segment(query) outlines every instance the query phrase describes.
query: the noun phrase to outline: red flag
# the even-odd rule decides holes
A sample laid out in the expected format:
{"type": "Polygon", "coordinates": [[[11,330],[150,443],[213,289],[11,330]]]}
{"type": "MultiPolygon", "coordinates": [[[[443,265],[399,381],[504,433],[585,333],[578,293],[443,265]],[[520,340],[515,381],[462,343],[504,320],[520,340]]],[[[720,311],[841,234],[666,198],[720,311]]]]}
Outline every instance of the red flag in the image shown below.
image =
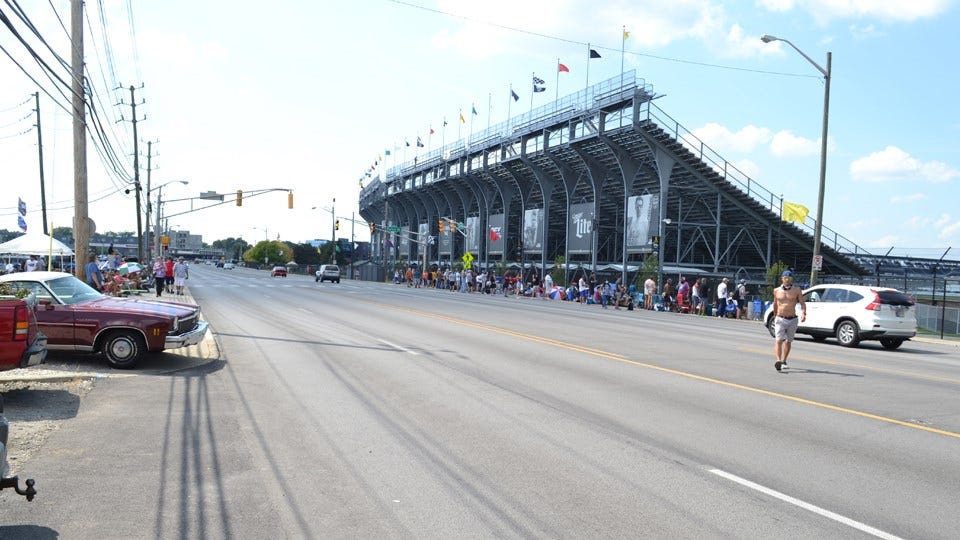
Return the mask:
{"type": "Polygon", "coordinates": [[[570,71],[568,67],[565,65],[561,63],[558,63],[558,72],[568,72],[570,71]]]}
{"type": "Polygon", "coordinates": [[[498,241],[501,237],[501,236],[498,231],[497,228],[491,228],[489,234],[490,241],[494,242],[498,241]]]}
{"type": "Polygon", "coordinates": [[[431,125],[429,132],[430,136],[431,135],[435,134],[435,132],[433,128],[432,127],[431,125]]]}

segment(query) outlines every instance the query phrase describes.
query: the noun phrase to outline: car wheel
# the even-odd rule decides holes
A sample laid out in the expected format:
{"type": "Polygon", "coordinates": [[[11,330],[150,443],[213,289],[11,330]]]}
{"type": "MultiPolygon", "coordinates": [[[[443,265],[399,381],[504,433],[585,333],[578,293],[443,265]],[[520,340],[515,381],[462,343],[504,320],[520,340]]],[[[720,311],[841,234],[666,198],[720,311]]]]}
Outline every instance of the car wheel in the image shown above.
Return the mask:
{"type": "Polygon", "coordinates": [[[838,324],[836,331],[836,338],[842,346],[849,347],[855,347],[860,341],[858,325],[854,321],[846,320],[838,324]]]}
{"type": "Polygon", "coordinates": [[[900,347],[904,341],[903,339],[893,338],[884,338],[879,340],[883,348],[887,350],[894,350],[900,347]]]}
{"type": "Polygon", "coordinates": [[[337,278],[336,283],[339,284],[340,282],[339,278],[338,280],[337,278]]]}
{"type": "Polygon", "coordinates": [[[315,280],[315,282],[320,282],[320,278],[318,277],[316,277],[315,280]]]}
{"type": "Polygon", "coordinates": [[[143,337],[138,333],[131,331],[114,331],[105,338],[101,350],[104,354],[110,366],[119,369],[130,369],[136,364],[146,351],[146,344],[143,337]]]}
{"type": "Polygon", "coordinates": [[[767,320],[765,326],[772,337],[776,338],[776,334],[774,320],[775,318],[772,314],[767,320]]]}

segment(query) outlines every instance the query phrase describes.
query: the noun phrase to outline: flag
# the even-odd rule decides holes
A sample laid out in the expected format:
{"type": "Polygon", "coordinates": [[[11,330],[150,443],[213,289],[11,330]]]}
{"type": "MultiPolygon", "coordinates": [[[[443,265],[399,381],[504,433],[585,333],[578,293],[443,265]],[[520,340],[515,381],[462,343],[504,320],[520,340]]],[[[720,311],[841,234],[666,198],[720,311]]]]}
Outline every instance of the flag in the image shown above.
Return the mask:
{"type": "Polygon", "coordinates": [[[630,38],[630,32],[625,30],[623,32],[623,39],[624,41],[630,38]]]}
{"type": "Polygon", "coordinates": [[[26,232],[27,230],[27,225],[23,217],[24,216],[18,216],[18,224],[21,230],[21,231],[26,232]]]}
{"type": "Polygon", "coordinates": [[[431,135],[435,134],[435,132],[431,125],[430,127],[429,132],[430,136],[431,135]]]}
{"type": "Polygon", "coordinates": [[[423,144],[420,136],[418,134],[417,139],[417,147],[424,147],[424,144],[423,144]]]}
{"type": "Polygon", "coordinates": [[[462,113],[463,112],[460,112],[459,116],[460,122],[466,124],[465,119],[462,113]]]}
{"type": "Polygon", "coordinates": [[[477,116],[475,115],[479,115],[478,114],[476,110],[474,105],[472,105],[472,115],[477,116]]]}
{"type": "Polygon", "coordinates": [[[791,222],[804,223],[809,212],[808,208],[802,205],[796,203],[784,202],[782,208],[782,220],[791,222]]]}
{"type": "Polygon", "coordinates": [[[26,204],[22,199],[18,198],[18,207],[19,213],[21,216],[25,216],[27,212],[26,204]]]}
{"type": "Polygon", "coordinates": [[[391,150],[387,149],[386,151],[385,149],[385,154],[386,156],[390,156],[391,154],[391,150]]]}
{"type": "Polygon", "coordinates": [[[363,178],[360,178],[359,181],[359,186],[362,190],[364,187],[363,182],[363,178]]]}
{"type": "Polygon", "coordinates": [[[594,49],[590,49],[589,54],[589,58],[593,59],[596,58],[601,58],[601,55],[594,49]]]}
{"type": "Polygon", "coordinates": [[[511,89],[510,94],[511,92],[511,96],[515,102],[519,100],[519,96],[511,89]]]}
{"type": "Polygon", "coordinates": [[[410,146],[409,140],[407,139],[405,139],[405,146],[408,147],[410,146]]]}
{"type": "Polygon", "coordinates": [[[558,63],[558,72],[570,72],[569,68],[565,65],[561,63],[558,63]]]}
{"type": "Polygon", "coordinates": [[[534,76],[532,77],[533,87],[533,92],[535,93],[542,92],[546,90],[545,85],[545,81],[542,79],[534,76]]]}
{"type": "Polygon", "coordinates": [[[499,233],[499,227],[491,227],[490,230],[489,235],[490,241],[495,242],[501,239],[501,235],[499,233]]]}
{"type": "Polygon", "coordinates": [[[448,123],[445,117],[444,116],[443,125],[444,127],[448,125],[448,123]]]}
{"type": "Polygon", "coordinates": [[[392,242],[391,242],[389,238],[388,237],[385,241],[386,246],[388,249],[394,247],[392,242]]]}

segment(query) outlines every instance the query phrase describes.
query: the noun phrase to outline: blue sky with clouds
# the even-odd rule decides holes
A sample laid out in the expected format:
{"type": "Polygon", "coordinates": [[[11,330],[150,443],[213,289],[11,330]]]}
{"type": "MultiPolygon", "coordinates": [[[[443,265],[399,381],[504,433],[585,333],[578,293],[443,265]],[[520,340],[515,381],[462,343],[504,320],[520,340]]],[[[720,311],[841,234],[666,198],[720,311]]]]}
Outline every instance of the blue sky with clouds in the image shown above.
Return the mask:
{"type": "MultiPolygon", "coordinates": [[[[195,197],[201,191],[233,192],[285,187],[295,192],[295,209],[288,211],[283,191],[246,199],[241,209],[231,204],[173,217],[170,225],[203,234],[205,242],[234,235],[253,241],[268,237],[296,241],[330,237],[330,206],[342,220],[341,237],[351,234],[346,221],[357,208],[358,180],[382,151],[419,136],[433,148],[470,130],[456,120],[461,109],[476,131],[506,119],[510,84],[521,97],[512,113],[529,108],[531,72],[546,80],[547,92],[535,95],[534,107],[555,98],[558,59],[571,69],[559,76],[559,95],[574,93],[586,84],[587,42],[604,56],[589,63],[590,83],[620,75],[622,27],[630,31],[622,61],[662,95],[656,104],[760,184],[815,213],[824,86],[819,72],[784,42],[762,43],[763,33],[788,39],[824,68],[827,50],[833,54],[824,224],[871,251],[938,257],[950,246],[960,247],[960,109],[954,104],[959,88],[954,56],[959,50],[957,1],[782,0],[550,1],[359,0],[355,2],[287,1],[270,3],[108,0],[87,4],[86,60],[108,136],[125,165],[126,174],[109,172],[93,146],[88,151],[90,214],[100,231],[136,230],[134,199],[123,192],[132,167],[132,134],[130,120],[129,90],[113,91],[114,86],[139,85],[140,139],[156,141],[152,186],[175,180],[190,180],[164,188],[164,199],[195,197]]],[[[19,136],[32,125],[32,101],[19,106],[37,86],[0,50],[0,174],[5,200],[0,199],[0,228],[16,229],[16,197],[28,201],[30,227],[41,228],[35,130],[19,136]]],[[[70,116],[41,91],[47,200],[54,226],[69,225],[74,210],[70,116]]],[[[19,4],[53,49],[69,61],[69,42],[57,16],[69,21],[68,1],[20,0],[19,4]]],[[[0,45],[62,103],[67,103],[5,27],[0,26],[0,45]]],[[[51,54],[5,4],[1,9],[37,51],[55,65],[51,54]]],[[[190,201],[164,203],[169,214],[191,210],[190,201]]],[[[367,228],[360,223],[355,237],[366,240],[367,228]]]]}

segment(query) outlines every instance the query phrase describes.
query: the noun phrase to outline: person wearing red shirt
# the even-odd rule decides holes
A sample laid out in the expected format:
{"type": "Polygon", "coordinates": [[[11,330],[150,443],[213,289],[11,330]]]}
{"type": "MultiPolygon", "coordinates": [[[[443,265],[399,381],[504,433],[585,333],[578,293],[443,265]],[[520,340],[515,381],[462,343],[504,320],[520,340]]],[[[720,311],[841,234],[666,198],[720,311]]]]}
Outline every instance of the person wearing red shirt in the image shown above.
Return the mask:
{"type": "Polygon", "coordinates": [[[168,256],[164,262],[165,270],[165,288],[167,293],[173,293],[174,277],[174,261],[172,256],[168,256]]]}

